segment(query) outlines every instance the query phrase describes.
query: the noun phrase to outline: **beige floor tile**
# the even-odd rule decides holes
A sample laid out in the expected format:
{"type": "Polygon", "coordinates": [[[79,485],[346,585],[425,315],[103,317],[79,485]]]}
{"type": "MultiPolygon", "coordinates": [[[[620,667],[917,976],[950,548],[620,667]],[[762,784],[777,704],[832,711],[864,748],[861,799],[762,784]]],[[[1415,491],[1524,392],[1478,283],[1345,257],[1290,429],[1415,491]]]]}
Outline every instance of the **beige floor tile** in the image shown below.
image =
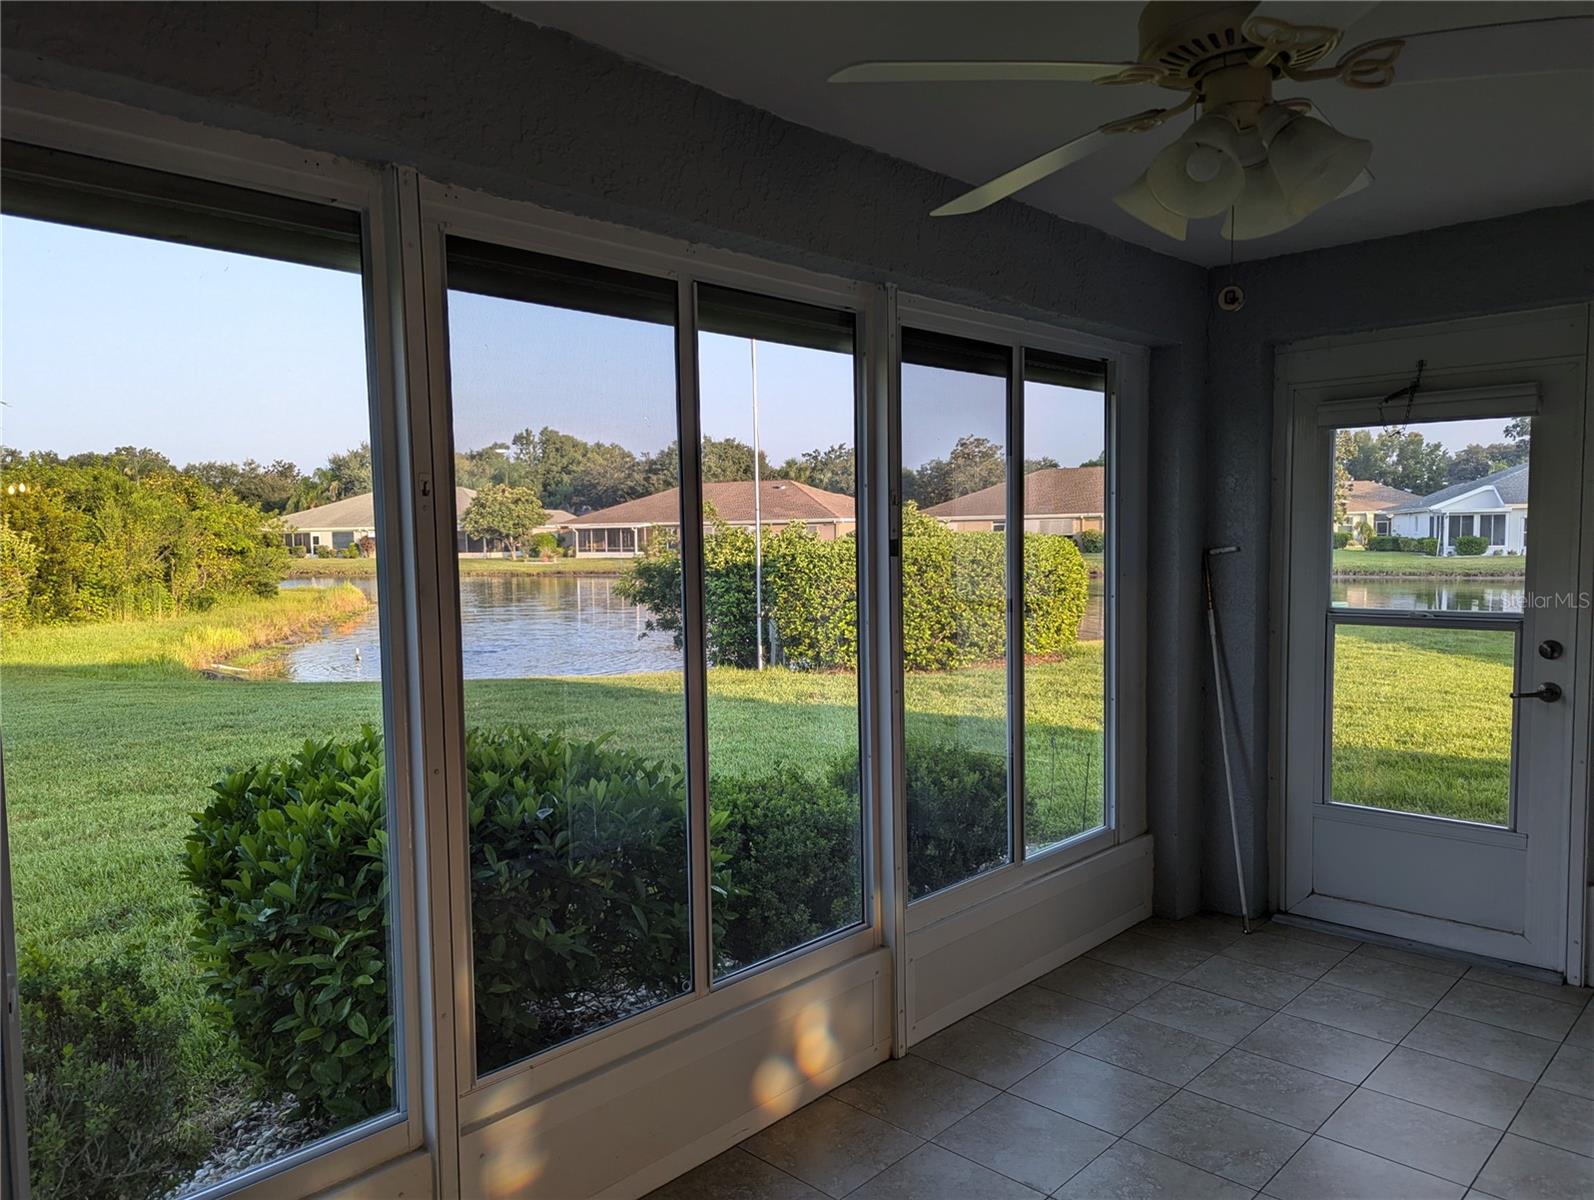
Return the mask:
{"type": "Polygon", "coordinates": [[[1405,1047],[1396,1047],[1364,1083],[1365,1088],[1388,1094],[1502,1130],[1508,1126],[1531,1089],[1530,1082],[1405,1047]]]}
{"type": "Polygon", "coordinates": [[[1344,1145],[1314,1136],[1263,1190],[1263,1195],[1281,1200],[1459,1200],[1465,1190],[1462,1186],[1344,1145]]]}
{"type": "Polygon", "coordinates": [[[1393,1044],[1280,1012],[1239,1043],[1239,1049],[1295,1066],[1351,1084],[1360,1084],[1394,1048],[1393,1044]]]}
{"type": "Polygon", "coordinates": [[[1062,1052],[1062,1047],[972,1015],[912,1047],[912,1053],[997,1088],[1006,1088],[1062,1052]]]}
{"type": "Polygon", "coordinates": [[[1010,1178],[1049,1194],[1115,1142],[1115,1136],[1052,1110],[1010,1094],[1003,1094],[946,1130],[935,1139],[938,1144],[1010,1178]]]}
{"type": "Polygon", "coordinates": [[[832,1197],[842,1197],[923,1143],[919,1138],[826,1095],[741,1143],[745,1150],[832,1197]]]}
{"type": "Polygon", "coordinates": [[[1201,915],[1177,921],[1153,917],[1134,927],[1134,932],[1156,937],[1210,953],[1214,953],[1244,936],[1239,919],[1214,915],[1201,915]]]}
{"type": "Polygon", "coordinates": [[[1376,958],[1352,955],[1331,968],[1323,977],[1323,981],[1330,984],[1354,989],[1424,1007],[1430,1007],[1439,1001],[1456,982],[1450,977],[1399,963],[1376,958]]]}
{"type": "Polygon", "coordinates": [[[1319,978],[1345,957],[1348,950],[1321,946],[1296,936],[1268,932],[1265,928],[1224,949],[1222,955],[1275,970],[1311,978],[1319,978]]]}
{"type": "Polygon", "coordinates": [[[1209,951],[1195,949],[1129,930],[1088,952],[1087,957],[1167,980],[1175,980],[1211,956],[1209,951]]]}
{"type": "Polygon", "coordinates": [[[1082,956],[1059,967],[1036,981],[1039,986],[1064,993],[1120,1011],[1126,1011],[1167,984],[1168,980],[1082,956]]]}
{"type": "Polygon", "coordinates": [[[737,1146],[647,1195],[646,1200],[822,1200],[825,1195],[737,1146]]]}
{"type": "Polygon", "coordinates": [[[974,1196],[986,1200],[1035,1200],[1043,1194],[934,1144],[927,1144],[891,1166],[850,1195],[849,1200],[971,1200],[974,1196]]]}
{"type": "Polygon", "coordinates": [[[1556,1052],[1555,1042],[1447,1013],[1431,1012],[1401,1042],[1409,1047],[1528,1081],[1535,1081],[1556,1052]]]}
{"type": "Polygon", "coordinates": [[[1060,992],[1032,984],[1012,992],[989,1005],[978,1014],[988,1020],[1061,1046],[1070,1046],[1114,1019],[1119,1014],[1116,1010],[1060,992]]]}
{"type": "Polygon", "coordinates": [[[1560,1047],[1539,1082],[1553,1088],[1587,1098],[1594,1098],[1594,1047],[1574,1044],[1569,1041],[1560,1047]]]}
{"type": "Polygon", "coordinates": [[[1511,1133],[1587,1156],[1594,1156],[1594,1100],[1540,1086],[1534,1089],[1510,1126],[1511,1133]]]}
{"type": "Polygon", "coordinates": [[[1354,1090],[1350,1085],[1293,1066],[1232,1049],[1188,1086],[1193,1092],[1311,1132],[1315,1131],[1354,1090]]]}
{"type": "Polygon", "coordinates": [[[1350,957],[1376,958],[1448,976],[1453,979],[1462,977],[1468,970],[1468,964],[1439,956],[1396,947],[1385,946],[1369,942],[1361,945],[1350,957]]]}
{"type": "Polygon", "coordinates": [[[1362,944],[1359,940],[1274,919],[1259,925],[1253,922],[1253,931],[1293,938],[1330,949],[1352,952],[1362,944]]]}
{"type": "Polygon", "coordinates": [[[1218,955],[1184,975],[1179,983],[1272,1009],[1281,1009],[1313,984],[1310,979],[1218,955]]]}
{"type": "Polygon", "coordinates": [[[1126,1135],[1128,1140],[1253,1189],[1263,1186],[1306,1140],[1309,1134],[1296,1128],[1186,1091],[1176,1094],[1126,1135]]]}
{"type": "Polygon", "coordinates": [[[1539,1037],[1559,1041],[1570,1031],[1580,1012],[1577,1007],[1536,995],[1497,987],[1470,978],[1459,981],[1436,1005],[1437,1011],[1461,1016],[1539,1037]]]}
{"type": "Polygon", "coordinates": [[[1578,1020],[1571,1031],[1565,1039],[1568,1043],[1576,1045],[1594,1047],[1594,1003],[1584,1008],[1578,1020]]]}
{"type": "Polygon", "coordinates": [[[1594,1159],[1507,1133],[1476,1181],[1476,1189],[1504,1200],[1585,1200],[1594,1194],[1594,1159]]]}
{"type": "Polygon", "coordinates": [[[1273,1015],[1272,1010],[1174,982],[1131,1010],[1130,1015],[1162,1024],[1228,1045],[1235,1044],[1273,1015]]]}
{"type": "Polygon", "coordinates": [[[1014,1094],[1114,1134],[1124,1134],[1175,1092],[1172,1086],[1105,1062],[1070,1051],[1042,1067],[1011,1088],[1014,1094]]]}
{"type": "Polygon", "coordinates": [[[1222,1043],[1164,1025],[1125,1014],[1082,1041],[1075,1048],[1078,1052],[1177,1086],[1186,1084],[1221,1055],[1227,1047],[1222,1043]]]}
{"type": "Polygon", "coordinates": [[[999,1094],[997,1089],[911,1053],[900,1059],[887,1060],[832,1092],[836,1098],[922,1138],[930,1138],[999,1094]]]}
{"type": "Polygon", "coordinates": [[[1594,995],[1594,990],[1585,987],[1581,988],[1570,987],[1562,983],[1553,983],[1525,977],[1508,971],[1480,966],[1473,966],[1467,971],[1466,978],[1493,986],[1537,996],[1577,1007],[1581,1011],[1594,995]]]}
{"type": "Polygon", "coordinates": [[[1121,1140],[1053,1194],[1058,1200],[1249,1200],[1251,1190],[1152,1150],[1121,1140]]]}
{"type": "Polygon", "coordinates": [[[1283,1012],[1385,1041],[1398,1042],[1415,1027],[1426,1013],[1422,1007],[1381,997],[1368,993],[1320,982],[1311,985],[1284,1008],[1283,1012]]]}
{"type": "Polygon", "coordinates": [[[1349,1098],[1320,1129],[1317,1134],[1462,1185],[1470,1184],[1489,1157],[1502,1134],[1500,1130],[1362,1088],[1349,1098]]]}

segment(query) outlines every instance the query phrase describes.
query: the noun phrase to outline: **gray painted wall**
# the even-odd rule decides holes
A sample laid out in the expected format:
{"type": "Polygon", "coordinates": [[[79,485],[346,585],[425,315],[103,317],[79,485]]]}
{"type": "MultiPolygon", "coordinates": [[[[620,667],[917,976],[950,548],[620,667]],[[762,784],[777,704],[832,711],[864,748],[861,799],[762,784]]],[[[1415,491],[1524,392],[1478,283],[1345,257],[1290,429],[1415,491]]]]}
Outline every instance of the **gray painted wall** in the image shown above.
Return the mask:
{"type": "Polygon", "coordinates": [[[9,3],[0,10],[0,62],[7,78],[74,91],[365,160],[406,162],[441,180],[856,279],[896,281],[910,291],[1152,344],[1148,606],[1148,808],[1156,840],[1156,909],[1181,916],[1205,904],[1235,911],[1199,590],[1202,546],[1237,541],[1247,552],[1223,562],[1219,590],[1239,711],[1244,838],[1254,905],[1265,895],[1266,601],[1272,347],[1294,338],[1552,303],[1591,295],[1586,255],[1594,206],[1557,210],[1244,265],[1235,272],[1250,296],[1240,315],[1221,315],[1210,300],[1220,276],[1014,203],[969,218],[939,223],[922,215],[959,189],[939,175],[792,123],[568,37],[478,5],[139,4],[9,3]]]}
{"type": "MultiPolygon", "coordinates": [[[[1237,702],[1236,789],[1242,794],[1241,842],[1253,911],[1264,910],[1268,875],[1266,811],[1269,692],[1267,623],[1274,351],[1282,344],[1314,336],[1371,330],[1590,300],[1594,292],[1594,203],[1586,203],[1239,265],[1232,274],[1246,292],[1246,304],[1238,314],[1225,314],[1210,305],[1206,394],[1206,543],[1241,545],[1244,553],[1221,560],[1214,575],[1228,662],[1237,702]]],[[[1208,717],[1204,745],[1205,837],[1202,877],[1204,906],[1236,913],[1237,890],[1222,794],[1222,767],[1215,721],[1208,717]]],[[[1229,280],[1229,268],[1212,271],[1212,289],[1229,280]]],[[[1209,669],[1202,684],[1210,695],[1209,669]]]]}

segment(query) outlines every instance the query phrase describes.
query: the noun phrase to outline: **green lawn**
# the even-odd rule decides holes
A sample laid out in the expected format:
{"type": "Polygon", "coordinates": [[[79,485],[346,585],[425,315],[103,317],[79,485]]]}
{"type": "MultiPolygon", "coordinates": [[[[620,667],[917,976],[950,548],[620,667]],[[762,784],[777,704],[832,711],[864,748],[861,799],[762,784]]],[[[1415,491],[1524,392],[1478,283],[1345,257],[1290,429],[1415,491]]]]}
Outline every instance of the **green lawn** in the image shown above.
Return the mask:
{"type": "Polygon", "coordinates": [[[1331,787],[1334,801],[1504,825],[1508,819],[1513,706],[1508,694],[1512,687],[1513,637],[1507,632],[1444,629],[1418,630],[1340,625],[1335,637],[1331,787]]]}
{"type": "Polygon", "coordinates": [[[1364,578],[1520,578],[1525,573],[1525,556],[1458,556],[1440,557],[1400,552],[1334,550],[1332,562],[1333,576],[1344,579],[1364,578]]]}

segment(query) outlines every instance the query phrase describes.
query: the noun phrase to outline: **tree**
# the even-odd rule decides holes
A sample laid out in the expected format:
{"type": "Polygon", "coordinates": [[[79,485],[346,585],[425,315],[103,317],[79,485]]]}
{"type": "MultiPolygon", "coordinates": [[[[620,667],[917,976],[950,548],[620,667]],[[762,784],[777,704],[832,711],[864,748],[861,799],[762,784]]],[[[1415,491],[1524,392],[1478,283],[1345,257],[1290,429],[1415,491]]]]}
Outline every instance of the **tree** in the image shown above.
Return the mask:
{"type": "Polygon", "coordinates": [[[789,479],[828,491],[849,495],[854,494],[855,484],[854,452],[850,445],[839,443],[826,448],[815,448],[787,460],[772,472],[772,477],[789,479]]]}
{"type": "Polygon", "coordinates": [[[1092,458],[1084,461],[1079,464],[1080,467],[1103,467],[1106,465],[1105,458],[1105,451],[1102,451],[1092,458]]]}
{"type": "Polygon", "coordinates": [[[1039,470],[1058,469],[1061,465],[1056,459],[1050,456],[1039,456],[1041,457],[1026,458],[1024,462],[1024,474],[1028,475],[1039,470]]]}
{"type": "Polygon", "coordinates": [[[1349,432],[1342,464],[1352,479],[1373,481],[1421,495],[1435,491],[1449,483],[1451,456],[1441,443],[1428,443],[1422,434],[1393,426],[1375,433],[1364,429],[1349,432]]]}
{"type": "Polygon", "coordinates": [[[947,458],[929,460],[915,470],[904,471],[903,499],[916,501],[923,508],[1003,482],[1006,469],[1006,455],[1002,447],[986,438],[966,434],[956,442],[947,458]]]}
{"type": "Polygon", "coordinates": [[[476,495],[459,519],[460,529],[470,537],[484,540],[494,538],[501,539],[510,550],[513,557],[518,557],[522,544],[531,538],[536,529],[547,523],[547,513],[536,494],[528,488],[502,484],[490,484],[476,491],[476,495]]]}
{"type": "Polygon", "coordinates": [[[1346,464],[1353,452],[1353,443],[1346,431],[1341,430],[1336,434],[1333,472],[1334,476],[1333,525],[1337,527],[1345,522],[1351,485],[1353,477],[1346,464]]]}

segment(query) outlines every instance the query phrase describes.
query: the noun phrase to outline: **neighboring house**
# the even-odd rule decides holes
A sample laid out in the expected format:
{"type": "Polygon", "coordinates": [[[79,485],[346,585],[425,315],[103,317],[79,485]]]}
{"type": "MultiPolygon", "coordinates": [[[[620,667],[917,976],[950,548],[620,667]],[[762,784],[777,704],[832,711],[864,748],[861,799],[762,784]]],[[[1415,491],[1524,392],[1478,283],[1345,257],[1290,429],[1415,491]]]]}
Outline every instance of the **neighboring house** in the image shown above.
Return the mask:
{"type": "MultiPolygon", "coordinates": [[[[636,557],[646,549],[654,528],[677,530],[680,519],[680,489],[673,488],[576,517],[570,523],[577,557],[636,557]]],[[[832,540],[855,531],[854,498],[793,481],[775,479],[761,481],[757,518],[770,532],[794,523],[802,524],[822,540],[832,540]]],[[[751,481],[704,483],[704,500],[726,524],[751,530],[755,524],[754,489],[751,481]]]]}
{"type": "MultiPolygon", "coordinates": [[[[286,538],[289,545],[304,546],[309,553],[341,551],[367,537],[376,539],[373,493],[367,492],[298,512],[285,514],[280,518],[287,527],[286,538]]],[[[460,555],[482,557],[506,554],[508,550],[495,538],[486,543],[457,532],[457,548],[460,555]]],[[[569,540],[568,526],[574,515],[560,510],[548,510],[548,522],[536,532],[555,532],[566,545],[569,540]]],[[[476,493],[472,488],[455,488],[456,515],[462,515],[468,509],[476,493]]]]}
{"type": "Polygon", "coordinates": [[[1475,536],[1486,538],[1488,554],[1518,554],[1526,552],[1529,472],[1526,462],[1474,480],[1452,485],[1389,511],[1395,535],[1410,537],[1433,537],[1439,542],[1439,555],[1453,554],[1457,538],[1475,536]]]}
{"type": "Polygon", "coordinates": [[[1336,530],[1354,534],[1364,524],[1372,528],[1375,536],[1390,535],[1394,529],[1390,510],[1417,502],[1421,499],[1415,494],[1379,483],[1365,480],[1350,480],[1345,497],[1345,519],[1335,526],[1336,530]]]}
{"type": "MultiPolygon", "coordinates": [[[[1029,532],[1075,534],[1085,530],[1104,530],[1105,514],[1105,467],[1041,468],[1025,476],[1024,503],[1024,529],[1029,532]]],[[[1006,484],[998,484],[928,507],[924,511],[957,531],[1000,531],[1006,527],[1006,484]]]]}

